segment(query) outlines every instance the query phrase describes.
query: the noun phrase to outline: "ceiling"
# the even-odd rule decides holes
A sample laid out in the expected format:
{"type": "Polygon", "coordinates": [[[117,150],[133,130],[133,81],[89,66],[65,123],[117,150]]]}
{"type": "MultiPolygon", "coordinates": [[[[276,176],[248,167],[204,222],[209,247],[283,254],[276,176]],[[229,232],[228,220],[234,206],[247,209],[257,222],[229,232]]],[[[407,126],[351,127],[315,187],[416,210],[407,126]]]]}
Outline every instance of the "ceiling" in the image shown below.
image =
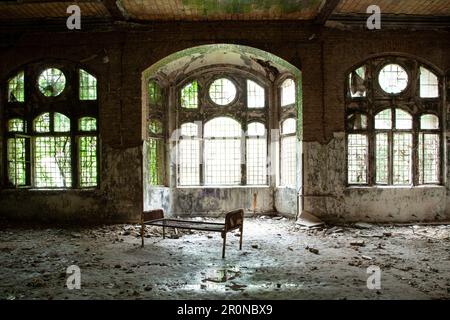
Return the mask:
{"type": "Polygon", "coordinates": [[[366,7],[374,4],[378,5],[387,21],[400,20],[407,24],[409,20],[415,24],[434,22],[433,26],[440,24],[448,27],[450,23],[450,0],[300,0],[80,0],[76,1],[70,0],[53,1],[49,0],[18,0],[0,2],[0,25],[46,20],[57,19],[66,19],[69,15],[66,11],[68,6],[74,3],[80,6],[82,17],[93,19],[106,19],[111,22],[119,21],[128,21],[138,23],[144,23],[152,21],[196,21],[251,20],[291,20],[308,21],[318,24],[324,24],[329,20],[346,21],[367,19],[366,7]]]}

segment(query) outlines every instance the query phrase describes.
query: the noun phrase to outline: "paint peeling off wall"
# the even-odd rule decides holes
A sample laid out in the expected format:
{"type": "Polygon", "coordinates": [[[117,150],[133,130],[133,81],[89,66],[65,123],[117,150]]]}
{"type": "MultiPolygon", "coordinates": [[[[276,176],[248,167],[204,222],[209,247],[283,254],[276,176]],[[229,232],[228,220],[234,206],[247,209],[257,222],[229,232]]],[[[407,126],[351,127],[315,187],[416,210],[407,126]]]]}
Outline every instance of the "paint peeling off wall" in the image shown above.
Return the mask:
{"type": "Polygon", "coordinates": [[[446,210],[446,188],[441,186],[393,187],[346,187],[345,174],[345,137],[343,133],[335,133],[333,139],[325,145],[314,142],[303,142],[305,165],[304,169],[305,177],[305,210],[327,221],[333,222],[354,221],[390,222],[425,221],[449,220],[450,215],[446,210]]]}
{"type": "Polygon", "coordinates": [[[234,210],[237,208],[243,208],[247,214],[253,214],[253,204],[254,194],[257,193],[256,204],[256,214],[273,212],[273,202],[272,189],[268,187],[252,188],[253,187],[230,188],[181,188],[173,189],[172,194],[172,200],[170,213],[175,216],[200,216],[205,215],[218,216],[228,211],[234,210]]]}
{"type": "Polygon", "coordinates": [[[282,188],[284,187],[275,189],[274,199],[276,211],[284,215],[295,217],[297,213],[296,211],[297,205],[297,191],[293,188],[282,188]]]}

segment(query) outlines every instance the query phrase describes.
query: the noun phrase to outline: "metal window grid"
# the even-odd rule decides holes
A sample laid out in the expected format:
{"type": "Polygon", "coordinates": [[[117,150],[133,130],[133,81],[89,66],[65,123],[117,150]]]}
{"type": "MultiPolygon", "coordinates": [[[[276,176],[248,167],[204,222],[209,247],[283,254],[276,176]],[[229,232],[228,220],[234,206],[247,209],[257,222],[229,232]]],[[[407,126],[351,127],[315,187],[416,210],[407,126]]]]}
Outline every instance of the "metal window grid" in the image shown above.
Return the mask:
{"type": "Polygon", "coordinates": [[[439,183],[440,167],[440,139],[439,134],[435,133],[419,133],[419,183],[424,184],[435,183],[439,183]]]}
{"type": "Polygon", "coordinates": [[[70,187],[72,183],[71,166],[71,139],[67,136],[62,136],[58,137],[38,137],[34,138],[35,182],[36,187],[70,187]]]}
{"type": "Polygon", "coordinates": [[[376,143],[375,149],[376,171],[376,184],[389,184],[389,144],[388,133],[377,133],[375,137],[376,143]]]}
{"type": "Polygon", "coordinates": [[[213,102],[219,105],[226,105],[232,102],[236,95],[236,88],[234,84],[230,80],[223,78],[215,80],[210,86],[209,91],[210,98],[213,102]]]}
{"type": "Polygon", "coordinates": [[[193,81],[186,85],[181,89],[181,106],[184,108],[190,109],[194,109],[198,107],[198,86],[197,81],[193,81]]]}
{"type": "Polygon", "coordinates": [[[412,181],[411,177],[412,173],[412,133],[394,133],[393,138],[393,184],[410,184],[412,181]]]}
{"type": "Polygon", "coordinates": [[[247,80],[247,107],[250,108],[264,108],[265,104],[265,89],[253,81],[249,80],[247,80]]]}
{"type": "Polygon", "coordinates": [[[79,183],[80,187],[93,187],[97,186],[98,181],[97,172],[97,136],[81,136],[78,141],[79,143],[79,183]]]}
{"type": "Polygon", "coordinates": [[[367,183],[368,142],[367,135],[363,134],[348,134],[348,148],[347,146],[348,153],[347,157],[348,165],[348,184],[363,184],[367,183]]]}
{"type": "Polygon", "coordinates": [[[178,143],[178,184],[182,186],[196,185],[200,185],[200,139],[193,137],[187,137],[185,136],[180,139],[178,143]]]}
{"type": "Polygon", "coordinates": [[[247,185],[267,185],[267,139],[264,137],[247,137],[246,149],[247,155],[246,161],[246,165],[247,185]]]}
{"type": "Polygon", "coordinates": [[[23,71],[19,73],[14,77],[8,81],[8,101],[11,102],[23,102],[25,101],[24,96],[24,73],[23,71]]]}
{"type": "Polygon", "coordinates": [[[84,70],[80,69],[79,76],[79,82],[80,80],[79,92],[80,100],[96,100],[97,98],[97,80],[95,77],[84,70]]]}
{"type": "Polygon", "coordinates": [[[8,176],[9,182],[15,186],[22,186],[26,185],[26,153],[25,138],[9,138],[7,141],[7,149],[8,171],[8,176]]]}
{"type": "Polygon", "coordinates": [[[280,184],[283,186],[296,186],[296,135],[291,135],[289,136],[281,136],[281,148],[280,152],[281,156],[281,167],[280,184]]]}

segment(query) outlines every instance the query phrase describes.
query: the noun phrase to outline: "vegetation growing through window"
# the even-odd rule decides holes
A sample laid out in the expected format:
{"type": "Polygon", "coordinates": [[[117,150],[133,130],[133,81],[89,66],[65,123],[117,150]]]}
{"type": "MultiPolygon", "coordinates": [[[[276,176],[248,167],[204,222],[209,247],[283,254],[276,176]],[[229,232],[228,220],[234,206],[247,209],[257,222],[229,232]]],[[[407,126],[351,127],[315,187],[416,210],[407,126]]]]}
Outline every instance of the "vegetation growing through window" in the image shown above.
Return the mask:
{"type": "Polygon", "coordinates": [[[24,102],[25,100],[24,78],[24,71],[21,71],[14,77],[8,81],[8,102],[24,102]]]}
{"type": "Polygon", "coordinates": [[[96,100],[97,98],[97,79],[86,71],[80,68],[79,73],[79,96],[80,100],[96,100]]]}
{"type": "Polygon", "coordinates": [[[7,126],[5,135],[6,147],[5,184],[10,187],[61,188],[82,187],[95,187],[98,183],[98,136],[96,119],[97,107],[93,102],[85,103],[82,99],[96,99],[96,79],[86,72],[69,63],[63,68],[67,74],[67,78],[59,68],[46,68],[43,72],[41,63],[27,65],[16,77],[8,80],[8,100],[4,109],[7,126]],[[41,97],[54,97],[60,95],[64,90],[67,84],[73,89],[80,84],[80,97],[77,90],[68,90],[58,103],[41,97]],[[30,99],[24,100],[24,73],[28,77],[30,92],[30,96],[40,100],[30,99]],[[20,100],[24,102],[24,106],[15,104],[20,100]],[[26,119],[30,121],[31,127],[27,129],[27,123],[26,119]],[[72,128],[72,120],[79,125],[72,128]],[[17,114],[21,117],[11,117],[10,114],[17,114]],[[89,112],[89,116],[83,114],[89,112]]]}
{"type": "Polygon", "coordinates": [[[193,109],[198,108],[198,82],[195,80],[185,85],[181,90],[181,107],[189,109],[193,109]]]}
{"type": "Polygon", "coordinates": [[[157,105],[161,104],[162,100],[162,93],[161,88],[158,83],[154,80],[150,80],[148,83],[148,103],[151,105],[157,105]]]}
{"type": "Polygon", "coordinates": [[[66,80],[65,76],[62,71],[56,68],[48,68],[42,72],[38,79],[38,83],[39,89],[42,94],[47,97],[55,97],[59,95],[64,91],[66,84],[66,80]]]}

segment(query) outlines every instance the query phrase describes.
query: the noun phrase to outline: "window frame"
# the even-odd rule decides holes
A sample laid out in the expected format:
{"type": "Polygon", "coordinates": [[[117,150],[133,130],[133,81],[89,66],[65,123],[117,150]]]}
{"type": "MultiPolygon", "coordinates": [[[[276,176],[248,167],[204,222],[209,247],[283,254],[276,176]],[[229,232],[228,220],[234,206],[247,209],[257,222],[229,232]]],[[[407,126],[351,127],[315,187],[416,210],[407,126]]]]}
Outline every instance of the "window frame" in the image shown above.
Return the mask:
{"type": "Polygon", "coordinates": [[[10,74],[1,86],[8,92],[8,85],[9,79],[24,71],[24,102],[9,102],[7,96],[2,95],[3,109],[3,119],[6,124],[3,128],[3,146],[5,151],[2,157],[3,163],[8,164],[8,151],[7,143],[8,137],[12,136],[7,127],[9,120],[20,117],[25,123],[24,133],[19,134],[29,140],[26,153],[27,160],[26,179],[28,185],[17,187],[9,183],[8,166],[5,164],[2,184],[8,189],[14,189],[57,190],[96,189],[100,188],[100,146],[98,113],[99,107],[99,95],[96,100],[79,100],[79,88],[80,84],[79,73],[81,68],[97,79],[97,93],[98,91],[98,76],[88,68],[76,63],[60,60],[43,60],[22,66],[10,74]],[[70,149],[71,187],[37,187],[35,173],[35,153],[34,146],[36,138],[44,136],[54,137],[65,136],[70,136],[70,149]],[[97,161],[97,185],[93,187],[81,187],[79,180],[79,170],[78,165],[79,151],[78,139],[79,135],[95,135],[97,139],[96,157],[97,161]],[[50,68],[57,68],[63,73],[66,79],[65,88],[59,95],[47,97],[42,94],[38,85],[38,79],[42,72],[50,68]],[[51,113],[50,132],[34,132],[33,127],[34,119],[44,113],[51,113]],[[60,113],[69,118],[70,126],[70,131],[64,132],[54,132],[54,120],[52,116],[56,113],[60,113]],[[84,117],[91,117],[95,119],[97,124],[95,131],[85,132],[78,131],[78,120],[84,117]]]}
{"type": "Polygon", "coordinates": [[[354,66],[345,75],[345,116],[344,120],[345,126],[345,147],[346,167],[345,174],[346,180],[344,184],[348,187],[381,187],[385,186],[394,187],[404,187],[428,185],[435,185],[442,186],[444,182],[444,169],[445,161],[444,157],[443,104],[441,91],[442,75],[433,68],[408,56],[392,56],[376,56],[354,66]],[[369,163],[367,171],[368,177],[367,183],[363,184],[348,183],[349,162],[348,157],[348,135],[357,131],[349,129],[348,116],[353,113],[362,113],[367,115],[367,131],[369,150],[369,163]],[[419,161],[419,136],[422,131],[420,127],[420,117],[425,114],[432,114],[438,117],[440,128],[432,131],[439,135],[439,183],[420,183],[419,178],[420,174],[419,161]],[[393,141],[394,133],[409,132],[412,136],[411,184],[393,184],[393,171],[392,167],[394,142],[393,141]],[[390,94],[382,90],[378,82],[379,71],[388,64],[398,64],[408,73],[408,84],[404,90],[396,94],[390,94]],[[387,184],[376,182],[376,141],[377,133],[387,132],[389,153],[388,157],[389,165],[389,178],[387,184]],[[432,98],[420,97],[420,67],[425,68],[438,77],[439,96],[432,98]],[[364,64],[367,68],[366,73],[368,77],[365,82],[366,88],[366,97],[350,97],[349,75],[364,64]],[[396,129],[395,124],[395,109],[400,109],[409,113],[412,118],[412,129],[396,129]],[[381,110],[391,109],[392,129],[375,129],[375,117],[381,110]],[[410,105],[413,100],[415,105],[410,105]]]}

